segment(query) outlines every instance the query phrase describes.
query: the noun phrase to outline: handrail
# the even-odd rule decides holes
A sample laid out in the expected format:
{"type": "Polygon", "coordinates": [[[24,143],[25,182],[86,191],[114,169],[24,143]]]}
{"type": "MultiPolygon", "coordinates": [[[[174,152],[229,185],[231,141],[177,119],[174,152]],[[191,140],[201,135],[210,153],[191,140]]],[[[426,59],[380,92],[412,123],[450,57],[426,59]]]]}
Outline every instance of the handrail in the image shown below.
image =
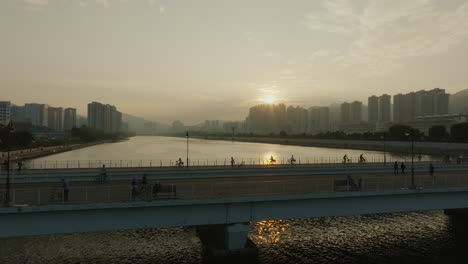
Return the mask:
{"type": "MultiPolygon", "coordinates": [[[[349,181],[345,176],[340,175],[325,177],[316,177],[300,180],[240,181],[223,182],[173,183],[163,183],[165,187],[155,194],[151,185],[147,185],[146,192],[142,193],[134,192],[131,186],[127,184],[110,184],[87,186],[71,186],[67,193],[58,185],[54,187],[42,187],[30,188],[26,187],[12,188],[10,192],[12,205],[25,205],[78,204],[148,201],[163,199],[218,199],[232,197],[285,195],[298,194],[330,193],[345,192],[375,192],[408,189],[411,175],[407,173],[394,176],[387,175],[378,177],[371,175],[352,176],[353,181],[349,181]]],[[[468,187],[468,175],[462,174],[449,175],[445,174],[438,175],[420,174],[415,176],[416,188],[425,189],[455,188],[468,187]]],[[[5,193],[5,189],[0,189],[0,193],[5,193]]]]}

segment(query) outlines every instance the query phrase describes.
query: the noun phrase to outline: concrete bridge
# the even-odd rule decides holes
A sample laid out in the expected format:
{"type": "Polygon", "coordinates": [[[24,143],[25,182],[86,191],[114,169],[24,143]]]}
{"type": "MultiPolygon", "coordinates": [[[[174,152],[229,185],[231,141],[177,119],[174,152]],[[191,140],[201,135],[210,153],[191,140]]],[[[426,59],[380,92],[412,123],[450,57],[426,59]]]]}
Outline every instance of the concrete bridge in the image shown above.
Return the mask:
{"type": "Polygon", "coordinates": [[[435,175],[429,175],[426,163],[415,166],[415,182],[418,189],[409,189],[411,178],[409,171],[404,174],[394,174],[392,168],[377,164],[367,165],[306,166],[280,167],[256,166],[244,168],[228,168],[210,167],[193,169],[177,168],[145,168],[128,170],[124,168],[108,170],[111,182],[101,184],[93,181],[99,170],[85,169],[26,171],[14,176],[12,190],[13,206],[0,208],[0,237],[7,237],[50,234],[180,226],[196,226],[202,235],[208,233],[219,242],[211,243],[225,250],[241,250],[246,244],[249,228],[248,223],[252,221],[398,212],[468,208],[468,167],[464,165],[435,164],[436,170],[435,175]],[[136,199],[130,194],[130,176],[146,174],[151,184],[158,180],[164,185],[177,187],[177,194],[173,197],[156,198],[152,196],[136,199]],[[60,191],[59,180],[66,177],[71,185],[69,201],[50,199],[51,195],[60,191]],[[345,176],[349,174],[356,183],[361,178],[361,188],[353,188],[345,176]]]}

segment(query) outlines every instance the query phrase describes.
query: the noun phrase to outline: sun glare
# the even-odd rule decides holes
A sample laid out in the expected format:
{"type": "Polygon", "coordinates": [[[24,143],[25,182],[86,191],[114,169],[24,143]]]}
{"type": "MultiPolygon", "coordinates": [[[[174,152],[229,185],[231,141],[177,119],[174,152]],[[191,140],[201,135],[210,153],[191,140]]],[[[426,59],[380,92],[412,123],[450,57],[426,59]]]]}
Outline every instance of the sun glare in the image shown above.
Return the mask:
{"type": "Polygon", "coordinates": [[[275,97],[270,95],[271,96],[267,96],[262,99],[263,102],[269,103],[271,104],[276,102],[276,98],[275,97]]]}

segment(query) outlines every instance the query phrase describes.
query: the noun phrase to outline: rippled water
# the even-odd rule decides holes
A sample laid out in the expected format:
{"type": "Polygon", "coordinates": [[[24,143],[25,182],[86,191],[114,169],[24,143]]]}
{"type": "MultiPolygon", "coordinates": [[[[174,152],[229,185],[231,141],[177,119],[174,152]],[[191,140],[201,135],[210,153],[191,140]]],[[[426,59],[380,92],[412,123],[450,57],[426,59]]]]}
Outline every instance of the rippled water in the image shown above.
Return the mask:
{"type": "MultiPolygon", "coordinates": [[[[299,263],[429,263],[467,263],[468,259],[463,255],[465,242],[455,238],[450,219],[441,211],[403,213],[362,216],[317,218],[280,221],[266,221],[251,223],[252,230],[249,236],[259,249],[259,263],[266,264],[299,263]]],[[[128,231],[46,236],[23,238],[0,239],[0,263],[202,263],[202,246],[193,228],[168,228],[128,231]]]]}

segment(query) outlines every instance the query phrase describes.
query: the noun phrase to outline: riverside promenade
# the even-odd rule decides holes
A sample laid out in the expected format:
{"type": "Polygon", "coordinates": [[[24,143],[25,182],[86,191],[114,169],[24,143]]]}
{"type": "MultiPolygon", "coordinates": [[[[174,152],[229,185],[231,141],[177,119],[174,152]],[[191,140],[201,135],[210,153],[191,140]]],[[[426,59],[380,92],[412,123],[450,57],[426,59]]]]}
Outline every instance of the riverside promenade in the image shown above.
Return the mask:
{"type": "MultiPolygon", "coordinates": [[[[324,139],[293,138],[261,137],[240,137],[218,136],[194,136],[194,138],[212,140],[220,140],[246,142],[291,145],[314,147],[319,147],[345,149],[367,150],[378,151],[385,151],[399,153],[411,153],[411,141],[395,141],[357,140],[346,140],[324,139]]],[[[437,155],[441,156],[446,155],[463,155],[468,156],[468,143],[442,142],[427,142],[415,141],[414,144],[415,153],[422,154],[437,155]]]]}
{"type": "MultiPolygon", "coordinates": [[[[107,140],[103,141],[95,142],[64,145],[32,148],[10,151],[10,159],[12,162],[28,160],[46,156],[79,149],[93,146],[106,143],[120,142],[115,140],[107,140]]],[[[0,153],[0,162],[4,162],[7,158],[8,153],[5,151],[0,153]]]]}

